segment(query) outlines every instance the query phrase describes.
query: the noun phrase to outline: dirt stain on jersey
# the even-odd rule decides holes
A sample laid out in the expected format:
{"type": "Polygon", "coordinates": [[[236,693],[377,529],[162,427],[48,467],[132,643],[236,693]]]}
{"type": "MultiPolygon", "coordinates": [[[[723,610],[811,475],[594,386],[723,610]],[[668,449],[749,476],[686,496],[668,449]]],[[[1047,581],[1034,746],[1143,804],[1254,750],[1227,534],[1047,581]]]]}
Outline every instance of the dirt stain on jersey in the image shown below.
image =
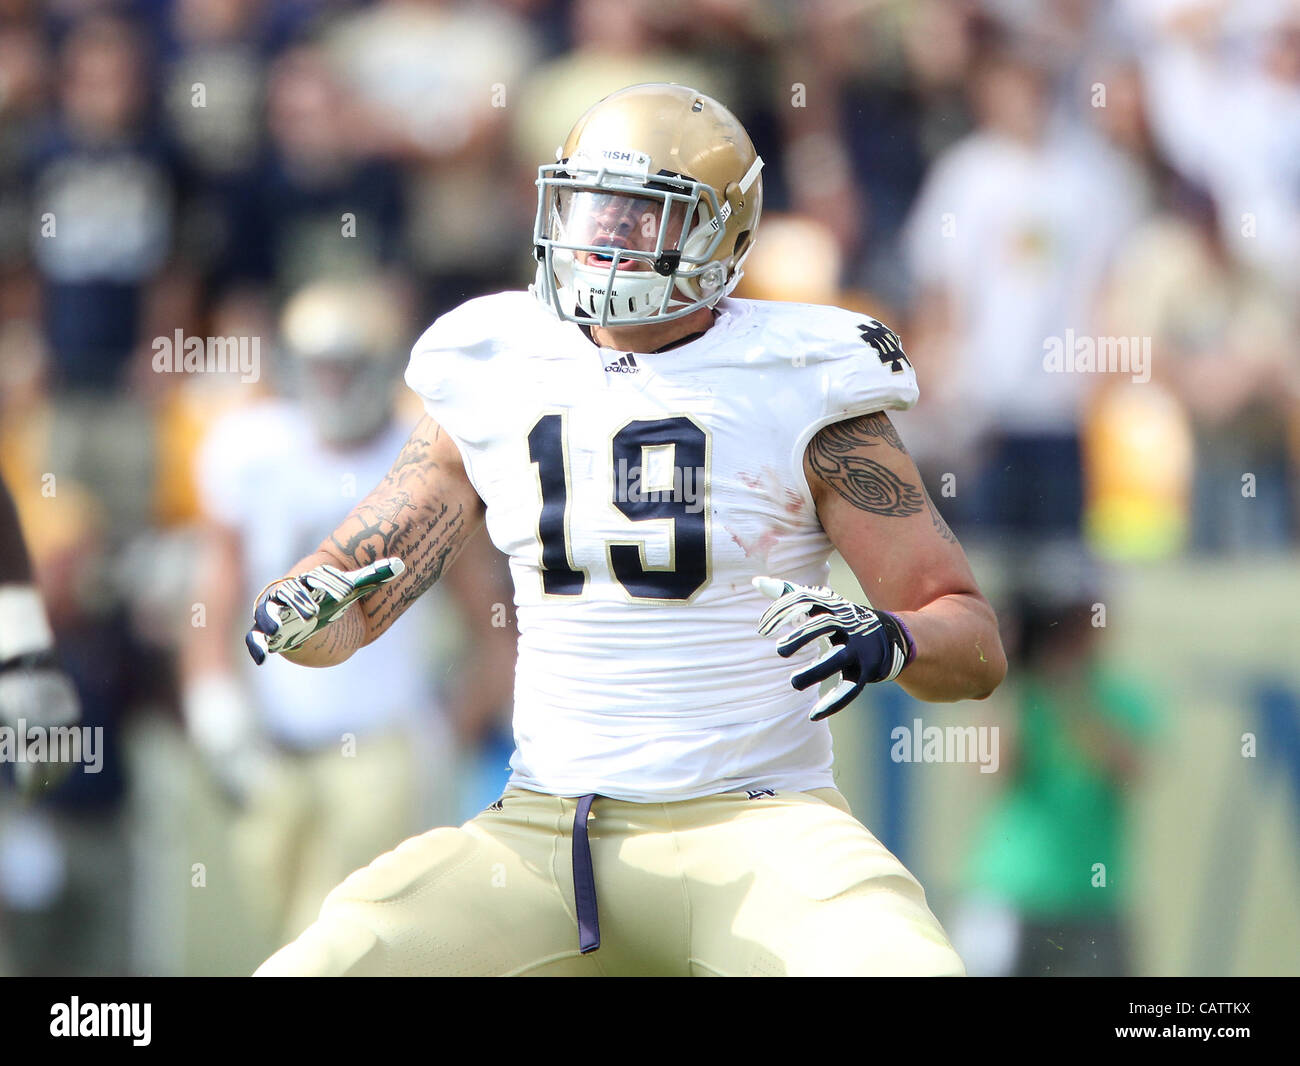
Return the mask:
{"type": "Polygon", "coordinates": [[[770,530],[764,532],[756,538],[746,538],[728,526],[726,528],[732,539],[741,549],[746,557],[751,557],[756,553],[765,560],[780,538],[774,531],[770,530]]]}
{"type": "Polygon", "coordinates": [[[783,484],[781,477],[773,468],[765,466],[761,475],[738,471],[737,479],[748,488],[761,493],[774,502],[780,501],[786,513],[793,516],[801,515],[804,510],[804,502],[800,493],[783,484]]]}

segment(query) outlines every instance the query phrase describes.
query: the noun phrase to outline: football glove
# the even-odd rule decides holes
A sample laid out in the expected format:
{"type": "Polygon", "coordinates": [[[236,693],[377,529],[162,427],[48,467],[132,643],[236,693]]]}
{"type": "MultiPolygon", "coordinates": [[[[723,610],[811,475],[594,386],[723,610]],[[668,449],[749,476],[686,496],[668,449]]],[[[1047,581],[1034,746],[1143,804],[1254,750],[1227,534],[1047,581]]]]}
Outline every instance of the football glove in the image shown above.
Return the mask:
{"type": "Polygon", "coordinates": [[[837,674],[841,681],[817,702],[808,718],[818,722],[848,705],[870,683],[894,680],[916,656],[915,644],[902,621],[890,613],[848,601],[827,587],[799,585],[769,577],[756,577],[752,583],[762,593],[776,600],[761,617],[758,632],[768,637],[787,624],[794,627],[778,644],[777,653],[785,659],[815,640],[825,638],[831,646],[814,664],[791,675],[791,685],[800,692],[837,674]]]}
{"type": "Polygon", "coordinates": [[[209,674],[188,682],[183,692],[181,705],[189,736],[211,776],[225,798],[237,806],[243,806],[270,781],[275,765],[275,750],[260,727],[256,712],[243,687],[235,677],[227,674],[209,674]]]}
{"type": "Polygon", "coordinates": [[[344,572],[330,565],[322,565],[298,575],[271,583],[260,594],[254,607],[254,625],[246,635],[245,642],[253,661],[261,666],[267,655],[293,650],[301,646],[318,630],[338,620],[352,603],[402,574],[406,568],[398,557],[378,560],[357,570],[344,572]]]}

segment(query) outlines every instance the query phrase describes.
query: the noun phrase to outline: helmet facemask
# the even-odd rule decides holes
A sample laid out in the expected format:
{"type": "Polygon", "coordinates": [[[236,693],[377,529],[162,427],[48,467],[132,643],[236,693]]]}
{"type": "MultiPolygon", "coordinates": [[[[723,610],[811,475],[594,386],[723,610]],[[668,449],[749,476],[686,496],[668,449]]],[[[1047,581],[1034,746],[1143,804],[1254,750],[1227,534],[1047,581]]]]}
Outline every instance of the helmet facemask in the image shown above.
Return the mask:
{"type": "Polygon", "coordinates": [[[629,322],[674,320],[717,302],[728,290],[725,266],[713,259],[725,234],[726,208],[710,185],[675,175],[636,175],[604,167],[586,172],[568,161],[539,167],[539,202],[533,242],[538,260],[536,294],[560,319],[599,326],[629,322]]]}
{"type": "Polygon", "coordinates": [[[291,372],[292,390],[320,439],[328,445],[339,447],[352,446],[371,439],[388,423],[394,404],[394,385],[400,362],[369,352],[334,352],[322,357],[308,357],[298,354],[291,372]]]}

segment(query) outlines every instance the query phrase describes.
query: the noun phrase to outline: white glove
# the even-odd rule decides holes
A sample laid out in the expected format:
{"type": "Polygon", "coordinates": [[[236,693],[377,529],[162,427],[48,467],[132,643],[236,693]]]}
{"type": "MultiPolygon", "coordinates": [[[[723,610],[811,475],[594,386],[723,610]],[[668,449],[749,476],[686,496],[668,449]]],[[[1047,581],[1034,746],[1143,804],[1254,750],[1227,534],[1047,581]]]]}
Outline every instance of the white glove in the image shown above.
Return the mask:
{"type": "Polygon", "coordinates": [[[273,748],[259,727],[256,714],[244,689],[234,677],[224,674],[209,674],[187,685],[182,695],[182,710],[190,738],[199,752],[205,765],[227,798],[240,805],[263,786],[272,773],[275,757],[273,748]]]}
{"type": "Polygon", "coordinates": [[[254,625],[246,635],[245,643],[255,663],[261,666],[267,655],[292,650],[301,646],[319,629],[338,620],[352,603],[402,574],[406,568],[399,558],[386,558],[353,571],[344,572],[330,565],[322,565],[297,576],[272,583],[259,596],[254,609],[254,625]]]}
{"type": "Polygon", "coordinates": [[[756,577],[752,583],[762,593],[776,600],[761,617],[758,632],[768,636],[787,624],[796,627],[778,644],[777,653],[785,659],[813,641],[825,638],[832,646],[812,665],[791,675],[791,685],[800,692],[839,673],[840,683],[819,700],[808,717],[816,722],[846,707],[870,683],[894,680],[905,666],[915,658],[915,646],[905,625],[895,615],[847,600],[825,586],[803,586],[768,577],[756,577]]]}

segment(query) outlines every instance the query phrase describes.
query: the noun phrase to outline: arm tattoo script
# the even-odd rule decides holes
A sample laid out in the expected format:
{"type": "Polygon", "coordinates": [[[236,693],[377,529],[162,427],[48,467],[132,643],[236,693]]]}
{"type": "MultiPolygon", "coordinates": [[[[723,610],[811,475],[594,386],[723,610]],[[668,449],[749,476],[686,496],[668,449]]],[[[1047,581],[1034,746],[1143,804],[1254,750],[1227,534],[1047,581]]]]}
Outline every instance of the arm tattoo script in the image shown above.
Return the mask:
{"type": "Polygon", "coordinates": [[[441,467],[432,458],[432,441],[413,434],[403,447],[386,477],[354,510],[330,538],[331,546],[358,568],[381,558],[397,556],[407,565],[405,574],[360,601],[372,633],[382,633],[402,612],[437,581],[464,542],[470,526],[463,504],[447,504],[427,489],[428,481],[441,467]]]}
{"type": "Polygon", "coordinates": [[[407,527],[397,542],[402,545],[397,551],[407,565],[408,571],[401,580],[383,588],[362,603],[373,628],[382,631],[441,577],[449,561],[464,543],[467,526],[462,506],[458,505],[453,513],[444,502],[433,514],[417,525],[407,527]]]}
{"type": "Polygon", "coordinates": [[[431,442],[413,436],[405,444],[384,480],[357,507],[341,527],[330,536],[335,549],[360,567],[397,553],[395,544],[408,523],[417,519],[410,489],[439,467],[429,459],[431,442]]]}
{"type": "Polygon", "coordinates": [[[927,508],[936,531],[948,542],[956,542],[956,538],[934,505],[922,484],[903,479],[883,464],[860,454],[861,449],[884,445],[906,454],[906,449],[895,428],[883,411],[831,424],[819,432],[810,444],[808,452],[810,465],[814,472],[841,496],[858,509],[879,515],[901,517],[917,514],[927,508]]]}

